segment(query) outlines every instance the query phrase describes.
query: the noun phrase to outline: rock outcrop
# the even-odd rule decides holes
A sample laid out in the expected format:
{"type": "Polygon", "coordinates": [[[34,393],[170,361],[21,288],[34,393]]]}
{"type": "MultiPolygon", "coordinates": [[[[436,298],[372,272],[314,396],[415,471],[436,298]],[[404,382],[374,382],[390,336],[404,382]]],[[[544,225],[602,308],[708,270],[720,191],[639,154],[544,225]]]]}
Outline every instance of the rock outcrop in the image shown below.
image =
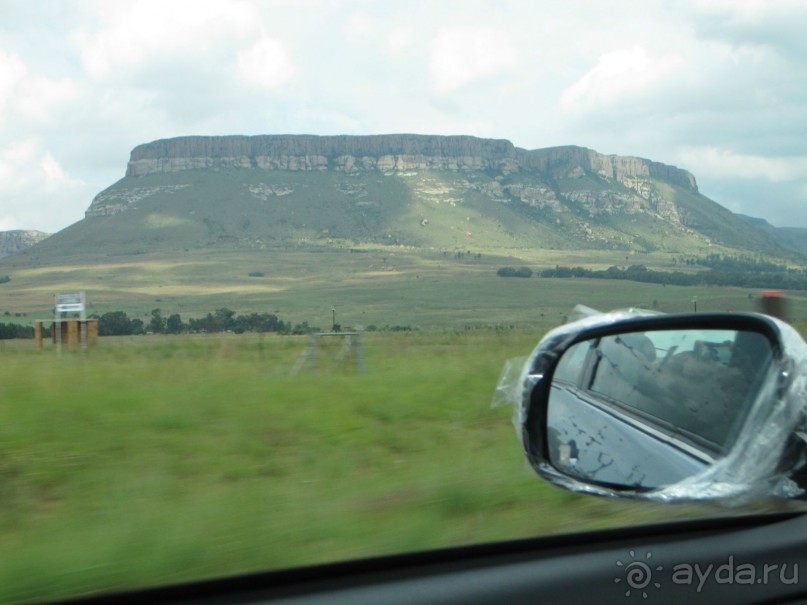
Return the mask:
{"type": "Polygon", "coordinates": [[[697,192],[697,184],[694,176],[686,170],[641,158],[628,156],[604,155],[587,148],[572,146],[565,146],[525,152],[528,158],[524,163],[527,167],[556,176],[573,177],[577,174],[591,172],[607,178],[615,179],[632,188],[631,181],[637,179],[655,178],[697,192]]]}
{"type": "Polygon", "coordinates": [[[96,195],[90,207],[85,213],[85,217],[113,215],[123,211],[129,205],[156,194],[168,194],[190,186],[186,184],[174,185],[135,187],[124,189],[119,188],[114,185],[96,195]]]}
{"type": "Polygon", "coordinates": [[[50,234],[32,230],[13,230],[11,231],[0,231],[0,258],[20,253],[24,251],[40,241],[50,236],[50,234]]]}

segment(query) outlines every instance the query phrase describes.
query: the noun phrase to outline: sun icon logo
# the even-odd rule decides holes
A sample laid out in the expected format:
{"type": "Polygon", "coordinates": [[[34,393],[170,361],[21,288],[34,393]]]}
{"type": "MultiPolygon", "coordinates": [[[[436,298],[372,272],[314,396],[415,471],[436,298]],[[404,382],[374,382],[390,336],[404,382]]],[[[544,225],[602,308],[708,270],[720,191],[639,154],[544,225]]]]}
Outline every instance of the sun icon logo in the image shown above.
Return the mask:
{"type": "Polygon", "coordinates": [[[615,583],[626,582],[628,588],[624,595],[629,598],[633,591],[641,592],[643,598],[647,598],[648,594],[645,589],[652,585],[657,589],[661,588],[661,584],[653,581],[653,571],[661,571],[664,566],[658,565],[653,570],[648,562],[652,557],[652,553],[647,552],[645,556],[645,561],[637,560],[635,551],[629,551],[631,560],[625,563],[620,560],[616,561],[617,566],[624,569],[624,577],[618,577],[614,579],[615,583]]]}

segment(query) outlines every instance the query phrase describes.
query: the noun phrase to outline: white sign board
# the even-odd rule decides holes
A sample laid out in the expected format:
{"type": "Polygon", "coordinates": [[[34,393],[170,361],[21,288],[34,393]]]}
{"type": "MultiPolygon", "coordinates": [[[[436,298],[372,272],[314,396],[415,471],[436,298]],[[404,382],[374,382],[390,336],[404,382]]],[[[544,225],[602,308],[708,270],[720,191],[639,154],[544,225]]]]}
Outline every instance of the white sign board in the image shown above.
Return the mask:
{"type": "Polygon", "coordinates": [[[56,304],[56,312],[60,313],[77,312],[82,312],[84,309],[84,305],[80,303],[70,303],[66,304],[56,304]]]}
{"type": "Polygon", "coordinates": [[[74,294],[62,294],[56,295],[56,304],[68,304],[72,303],[77,304],[82,304],[82,293],[76,293],[74,294]]]}
{"type": "Polygon", "coordinates": [[[62,313],[82,313],[82,320],[85,309],[85,294],[81,291],[80,293],[66,294],[57,294],[55,297],[55,310],[57,314],[62,313]]]}

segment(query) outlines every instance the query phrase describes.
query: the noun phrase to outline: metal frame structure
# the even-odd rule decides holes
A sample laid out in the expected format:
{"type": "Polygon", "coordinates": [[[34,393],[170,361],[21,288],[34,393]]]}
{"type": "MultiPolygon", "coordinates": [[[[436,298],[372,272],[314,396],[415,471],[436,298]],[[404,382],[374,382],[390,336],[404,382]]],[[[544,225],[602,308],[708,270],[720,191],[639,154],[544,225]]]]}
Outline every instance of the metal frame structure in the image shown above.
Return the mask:
{"type": "Polygon", "coordinates": [[[307,365],[312,372],[318,371],[318,357],[317,353],[323,338],[341,337],[343,341],[342,346],[334,359],[337,366],[344,364],[349,358],[354,357],[357,373],[364,373],[364,361],[361,332],[323,332],[325,333],[310,333],[308,346],[296,362],[291,372],[292,377],[296,375],[307,365]]]}

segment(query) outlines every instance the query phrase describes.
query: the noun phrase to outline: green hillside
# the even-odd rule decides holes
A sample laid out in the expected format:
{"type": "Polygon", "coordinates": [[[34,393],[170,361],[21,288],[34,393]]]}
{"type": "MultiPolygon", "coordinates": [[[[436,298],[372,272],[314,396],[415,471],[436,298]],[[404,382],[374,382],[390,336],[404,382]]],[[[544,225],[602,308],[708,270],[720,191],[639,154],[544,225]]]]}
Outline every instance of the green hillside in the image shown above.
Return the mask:
{"type": "Polygon", "coordinates": [[[592,192],[628,196],[625,186],[594,176],[571,183],[548,183],[531,174],[496,179],[482,172],[465,174],[435,171],[406,174],[313,172],[275,171],[270,173],[247,169],[154,174],[124,178],[106,192],[137,199],[120,212],[104,216],[90,216],[45,240],[24,255],[32,264],[72,261],[92,262],[109,258],[124,258],[154,251],[291,249],[301,246],[354,247],[364,245],[405,246],[434,251],[504,252],[518,257],[533,249],[596,249],[695,255],[716,246],[779,257],[793,256],[770,238],[702,195],[658,182],[650,184],[678,206],[680,224],[647,212],[593,214],[577,199],[592,192]],[[518,200],[511,192],[533,188],[554,192],[563,212],[518,200]]]}
{"type": "Polygon", "coordinates": [[[756,229],[765,233],[772,237],[782,246],[802,256],[807,256],[807,229],[794,227],[774,227],[763,219],[741,215],[737,215],[756,229]]]}

